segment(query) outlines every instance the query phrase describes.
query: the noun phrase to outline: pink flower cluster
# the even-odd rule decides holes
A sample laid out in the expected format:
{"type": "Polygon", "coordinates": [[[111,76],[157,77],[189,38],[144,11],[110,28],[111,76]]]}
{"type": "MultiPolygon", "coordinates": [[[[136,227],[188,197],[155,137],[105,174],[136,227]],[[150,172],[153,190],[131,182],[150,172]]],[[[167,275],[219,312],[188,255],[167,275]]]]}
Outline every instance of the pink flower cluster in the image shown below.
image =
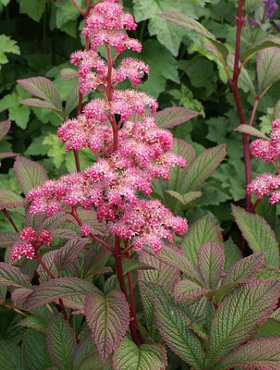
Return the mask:
{"type": "MultiPolygon", "coordinates": [[[[272,132],[270,140],[266,140],[258,139],[253,141],[250,146],[250,150],[252,155],[256,158],[261,159],[266,162],[275,162],[279,159],[280,153],[280,121],[279,119],[272,122],[272,132]]],[[[280,200],[280,175],[274,175],[269,173],[265,173],[254,180],[248,185],[247,190],[248,194],[255,194],[258,199],[261,199],[266,196],[270,197],[269,201],[272,204],[278,203],[280,200]]]]}
{"type": "Polygon", "coordinates": [[[271,139],[269,140],[258,139],[253,141],[250,146],[250,150],[252,155],[256,158],[257,158],[261,159],[266,162],[270,162],[274,161],[278,159],[280,155],[280,119],[276,120],[272,123],[272,130],[271,139]]]}
{"type": "Polygon", "coordinates": [[[23,257],[25,257],[28,259],[32,259],[35,255],[37,251],[42,245],[46,245],[50,246],[52,239],[52,235],[48,230],[44,229],[38,234],[32,227],[25,227],[21,232],[19,236],[19,241],[15,243],[15,244],[12,248],[10,256],[12,261],[16,262],[23,257]]]}
{"type": "MultiPolygon", "coordinates": [[[[88,103],[77,118],[68,120],[58,129],[58,136],[65,145],[67,150],[76,150],[86,148],[98,154],[96,163],[82,172],[66,175],[57,180],[49,180],[26,195],[30,205],[29,210],[31,214],[46,213],[49,217],[61,211],[69,212],[78,207],[86,209],[95,208],[99,222],[106,221],[110,233],[124,240],[131,240],[135,249],[139,249],[144,245],[149,245],[156,250],[160,249],[163,239],[171,244],[173,240],[172,233],[183,234],[187,229],[187,221],[175,216],[158,201],[143,200],[144,196],[150,196],[152,192],[152,181],[157,178],[168,179],[170,169],[175,166],[186,166],[186,161],[172,152],[173,138],[170,132],[159,128],[149,112],[156,112],[158,106],[156,100],[142,92],[129,89],[116,91],[117,84],[127,79],[133,84],[139,84],[150,70],[142,61],[131,58],[124,58],[116,68],[108,57],[106,62],[98,55],[98,46],[102,44],[107,48],[115,48],[116,55],[128,48],[141,50],[139,42],[128,37],[124,30],[134,30],[136,26],[132,16],[124,13],[121,5],[115,0],[106,0],[95,5],[86,21],[84,32],[91,41],[91,49],[87,51],[78,51],[72,55],[71,60],[79,69],[81,94],[98,89],[104,94],[104,98],[96,98],[88,103]],[[116,129],[118,138],[116,147],[113,139],[116,129]],[[120,123],[113,117],[120,116],[120,123]]],[[[81,225],[81,235],[87,236],[95,232],[87,225],[81,225]]]]}
{"type": "Polygon", "coordinates": [[[117,0],[105,0],[95,5],[85,23],[84,34],[91,40],[91,46],[94,51],[97,51],[98,47],[103,44],[112,46],[119,54],[127,49],[130,49],[137,52],[140,52],[142,48],[141,44],[138,40],[130,38],[123,30],[135,30],[137,26],[132,15],[123,12],[123,9],[117,0]]]}

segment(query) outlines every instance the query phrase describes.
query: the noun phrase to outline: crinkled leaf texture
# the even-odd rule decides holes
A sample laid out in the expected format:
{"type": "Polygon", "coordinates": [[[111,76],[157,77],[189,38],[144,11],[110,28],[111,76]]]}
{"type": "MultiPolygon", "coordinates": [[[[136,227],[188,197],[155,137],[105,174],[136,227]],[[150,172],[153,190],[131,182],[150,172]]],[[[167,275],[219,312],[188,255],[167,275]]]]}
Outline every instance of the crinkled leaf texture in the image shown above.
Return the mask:
{"type": "Polygon", "coordinates": [[[48,351],[52,361],[60,370],[72,370],[73,355],[75,347],[75,339],[74,332],[70,325],[68,321],[64,320],[62,316],[57,316],[56,318],[52,319],[49,325],[48,330],[47,338],[48,346],[48,351]]]}
{"type": "Polygon", "coordinates": [[[119,347],[116,351],[113,357],[113,369],[116,370],[165,370],[167,362],[167,357],[165,349],[162,345],[158,344],[144,344],[138,347],[131,339],[125,338],[119,347]]]}
{"type": "Polygon", "coordinates": [[[9,190],[4,189],[0,189],[0,211],[1,209],[12,208],[16,208],[23,207],[23,199],[17,194],[16,194],[9,190]]]}
{"type": "Polygon", "coordinates": [[[280,338],[274,337],[269,338],[259,338],[249,342],[245,344],[227,356],[221,363],[219,369],[224,370],[231,368],[235,368],[251,370],[279,370],[280,366],[280,338]]]}
{"type": "Polygon", "coordinates": [[[23,157],[17,157],[15,162],[14,167],[15,174],[19,184],[22,191],[26,194],[31,190],[36,187],[37,187],[47,180],[49,179],[45,170],[39,163],[35,162],[23,157]]]}
{"type": "Polygon", "coordinates": [[[264,254],[267,266],[279,268],[280,259],[279,254],[279,245],[276,239],[275,233],[267,222],[264,218],[258,215],[250,213],[239,207],[232,206],[232,211],[234,218],[244,237],[248,243],[250,248],[255,252],[264,254]]]}
{"type": "Polygon", "coordinates": [[[177,282],[174,287],[174,296],[177,302],[182,302],[196,298],[200,297],[208,293],[210,291],[209,290],[202,287],[198,284],[190,280],[186,279],[177,282]]]}
{"type": "Polygon", "coordinates": [[[217,244],[209,242],[205,244],[199,249],[198,254],[198,264],[200,272],[206,287],[210,289],[217,288],[220,280],[224,271],[225,258],[223,248],[217,244]]]}
{"type": "Polygon", "coordinates": [[[193,111],[189,109],[182,107],[168,107],[156,113],[155,117],[157,122],[158,126],[162,128],[172,128],[182,124],[201,114],[201,113],[193,111]]]}
{"type": "Polygon", "coordinates": [[[208,215],[206,215],[198,220],[193,224],[191,226],[183,241],[184,254],[193,264],[197,264],[198,252],[199,248],[206,243],[211,242],[216,243],[220,245],[223,241],[221,232],[219,227],[214,218],[208,215]]]}
{"type": "Polygon", "coordinates": [[[256,277],[256,274],[260,268],[264,266],[264,255],[256,253],[244,258],[243,258],[232,266],[228,272],[223,280],[222,285],[225,286],[229,285],[234,287],[242,283],[247,282],[251,279],[256,277]]]}
{"type": "Polygon", "coordinates": [[[93,339],[96,345],[98,351],[102,359],[107,359],[110,354],[115,351],[126,334],[129,327],[129,322],[130,318],[129,311],[129,307],[125,295],[119,290],[113,290],[105,295],[101,293],[94,293],[87,295],[85,302],[85,313],[87,322],[92,334],[93,339]]]}
{"type": "Polygon", "coordinates": [[[31,286],[28,276],[22,273],[18,267],[11,266],[10,264],[2,262],[0,262],[0,286],[8,286],[22,288],[30,288],[31,286]]]}
{"type": "Polygon", "coordinates": [[[196,334],[188,327],[191,324],[185,315],[174,305],[171,302],[164,294],[157,296],[155,302],[156,312],[156,317],[158,328],[163,339],[167,346],[183,360],[195,369],[202,369],[205,356],[200,340],[196,334]]]}
{"type": "Polygon", "coordinates": [[[280,292],[280,282],[264,282],[258,281],[253,283],[248,284],[237,289],[230,295],[226,297],[220,305],[212,322],[210,332],[209,351],[207,357],[211,364],[218,362],[234,349],[244,342],[248,341],[255,332],[258,326],[268,319],[277,304],[280,292]]]}
{"type": "Polygon", "coordinates": [[[75,296],[76,295],[85,295],[91,292],[97,291],[96,287],[88,281],[84,280],[74,277],[64,278],[60,278],[52,279],[46,282],[41,283],[39,286],[35,286],[32,293],[27,297],[25,304],[26,309],[33,309],[55,301],[59,298],[75,296]]]}

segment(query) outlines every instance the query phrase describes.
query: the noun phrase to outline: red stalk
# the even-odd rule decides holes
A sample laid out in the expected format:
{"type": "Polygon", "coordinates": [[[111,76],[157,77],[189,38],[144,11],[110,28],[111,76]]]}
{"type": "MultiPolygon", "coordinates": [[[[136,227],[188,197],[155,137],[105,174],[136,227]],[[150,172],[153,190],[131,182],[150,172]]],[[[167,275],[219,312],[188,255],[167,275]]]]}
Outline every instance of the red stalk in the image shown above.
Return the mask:
{"type": "Polygon", "coordinates": [[[13,228],[17,233],[19,233],[19,229],[17,227],[10,214],[8,210],[4,208],[2,211],[2,212],[9,222],[13,228]]]}
{"type": "MultiPolygon", "coordinates": [[[[51,279],[55,279],[55,275],[51,272],[45,263],[39,255],[37,255],[36,258],[39,263],[43,269],[51,279]]],[[[59,304],[60,308],[64,315],[64,319],[66,320],[70,320],[69,319],[67,315],[65,307],[62,299],[60,297],[59,299],[59,304]]]]}
{"type": "MultiPolygon", "coordinates": [[[[241,98],[240,91],[238,87],[238,80],[241,72],[240,65],[240,56],[241,34],[242,28],[244,24],[243,13],[245,0],[239,0],[239,2],[236,17],[236,34],[235,55],[233,76],[230,82],[230,86],[235,100],[236,108],[239,118],[241,124],[246,124],[246,118],[244,110],[241,102],[241,98]]],[[[249,146],[249,134],[242,134],[243,151],[245,164],[245,175],[246,187],[250,183],[252,178],[251,173],[251,168],[249,146]]],[[[252,211],[251,197],[246,191],[246,211],[252,211]]]]}
{"type": "MultiPolygon", "coordinates": [[[[112,81],[112,73],[113,63],[110,46],[106,45],[105,44],[107,55],[108,70],[107,81],[107,100],[108,98],[109,105],[111,105],[113,92],[112,81]]],[[[118,146],[118,126],[115,119],[114,115],[111,113],[109,113],[109,119],[111,123],[113,132],[113,151],[116,151],[118,146]]]]}
{"type": "Polygon", "coordinates": [[[131,334],[134,341],[137,345],[139,345],[143,344],[143,340],[140,333],[137,320],[137,315],[135,297],[131,271],[127,274],[129,291],[130,301],[130,314],[131,318],[130,325],[131,334]]]}

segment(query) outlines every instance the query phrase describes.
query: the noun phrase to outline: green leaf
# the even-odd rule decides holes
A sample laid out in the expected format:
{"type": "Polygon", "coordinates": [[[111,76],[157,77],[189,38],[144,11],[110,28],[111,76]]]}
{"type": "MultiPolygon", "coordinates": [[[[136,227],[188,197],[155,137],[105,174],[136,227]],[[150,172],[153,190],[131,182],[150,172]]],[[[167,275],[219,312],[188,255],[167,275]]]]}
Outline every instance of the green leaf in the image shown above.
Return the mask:
{"type": "Polygon", "coordinates": [[[1,370],[15,370],[22,369],[20,347],[15,344],[12,342],[4,340],[0,340],[0,349],[1,347],[0,356],[1,370]]]}
{"type": "Polygon", "coordinates": [[[45,335],[34,330],[28,329],[25,333],[23,337],[22,350],[23,359],[27,370],[41,370],[46,368],[51,365],[49,357],[47,351],[47,343],[45,335]]]}
{"type": "Polygon", "coordinates": [[[13,94],[6,95],[0,102],[0,110],[1,112],[7,110],[9,111],[9,120],[13,121],[17,122],[16,123],[20,128],[25,129],[29,120],[30,113],[30,109],[28,107],[20,105],[20,100],[21,96],[16,93],[11,93],[13,94]]]}
{"type": "Polygon", "coordinates": [[[75,347],[75,339],[74,332],[70,325],[68,321],[64,320],[62,316],[58,316],[51,320],[49,325],[47,337],[48,347],[48,351],[53,363],[61,370],[72,370],[73,356],[74,351],[75,347]]]}
{"type": "Polygon", "coordinates": [[[129,326],[130,315],[129,314],[129,307],[126,299],[123,293],[118,290],[111,290],[108,294],[104,295],[100,293],[94,293],[87,295],[85,303],[85,314],[88,325],[91,330],[93,338],[96,344],[99,354],[102,359],[107,359],[110,354],[115,351],[126,334],[129,326]]]}
{"type": "Polygon", "coordinates": [[[65,160],[66,158],[66,154],[64,145],[61,142],[57,135],[53,134],[49,134],[44,138],[43,143],[45,145],[49,147],[49,148],[47,152],[48,155],[52,160],[56,168],[60,168],[60,167],[65,160]]]}
{"type": "Polygon", "coordinates": [[[18,80],[17,83],[27,91],[34,96],[41,99],[51,105],[53,110],[60,112],[62,112],[62,105],[60,96],[58,91],[52,81],[51,81],[44,77],[33,77],[26,79],[22,80],[18,80]]]}
{"type": "Polygon", "coordinates": [[[201,155],[197,157],[187,169],[187,173],[184,179],[185,182],[184,187],[184,192],[200,190],[205,181],[215,170],[219,165],[226,157],[226,145],[219,145],[213,148],[205,150],[201,155]]]}
{"type": "Polygon", "coordinates": [[[41,283],[39,286],[35,286],[32,293],[28,296],[25,305],[28,310],[45,305],[51,302],[55,301],[59,298],[67,297],[71,297],[77,295],[85,295],[98,289],[88,281],[84,280],[74,277],[66,277],[64,278],[58,278],[52,279],[46,282],[41,283]]]}
{"type": "Polygon", "coordinates": [[[14,164],[15,175],[22,191],[26,194],[32,189],[37,187],[49,179],[45,170],[39,163],[35,162],[23,157],[18,156],[14,164]]]}
{"type": "Polygon", "coordinates": [[[20,0],[20,13],[26,14],[34,20],[34,21],[39,22],[44,12],[46,5],[47,1],[45,0],[36,0],[36,4],[35,6],[33,0],[20,0]]]}
{"type": "Polygon", "coordinates": [[[8,120],[4,121],[1,121],[0,124],[0,140],[1,140],[6,136],[9,131],[11,127],[11,122],[8,120]]]}
{"type": "Polygon", "coordinates": [[[21,272],[19,268],[12,266],[8,263],[0,262],[0,285],[5,286],[28,288],[32,287],[29,281],[29,277],[21,272]]]}
{"type": "Polygon", "coordinates": [[[166,193],[167,193],[172,197],[176,199],[180,203],[184,206],[188,205],[188,204],[202,196],[202,192],[199,191],[189,192],[185,194],[180,194],[177,192],[171,190],[167,190],[166,193]]]}
{"type": "Polygon", "coordinates": [[[150,35],[152,36],[156,35],[160,43],[170,50],[173,55],[177,56],[180,44],[185,33],[185,31],[172,24],[166,20],[161,17],[160,14],[165,11],[170,11],[175,9],[183,12],[186,14],[190,14],[195,15],[195,6],[190,3],[186,3],[182,4],[181,0],[176,0],[172,1],[168,0],[162,0],[159,2],[155,0],[134,0],[134,13],[137,22],[149,19],[149,23],[148,27],[150,35]]]}
{"type": "Polygon", "coordinates": [[[200,247],[204,244],[208,242],[213,242],[218,244],[222,244],[222,240],[223,241],[221,232],[218,226],[213,217],[206,215],[197,221],[190,227],[188,232],[183,240],[184,253],[191,263],[196,264],[197,262],[197,254],[200,247]]]}
{"type": "Polygon", "coordinates": [[[192,263],[184,256],[182,252],[177,249],[173,248],[165,247],[160,250],[160,251],[158,255],[158,258],[165,263],[169,264],[179,270],[183,272],[186,277],[193,281],[199,283],[197,284],[201,284],[202,281],[200,273],[192,263]]]}
{"type": "Polygon", "coordinates": [[[170,107],[162,110],[158,112],[155,116],[158,126],[162,128],[173,128],[184,123],[201,114],[200,112],[195,112],[183,107],[170,107]]]}
{"type": "Polygon", "coordinates": [[[177,61],[167,49],[161,45],[155,40],[150,39],[144,43],[142,55],[143,60],[150,66],[150,71],[148,80],[143,83],[140,87],[140,89],[153,96],[157,98],[161,92],[165,90],[167,80],[170,80],[179,83],[179,78],[177,70],[177,61]],[[158,55],[162,55],[159,60],[158,55]]]}
{"type": "Polygon", "coordinates": [[[68,117],[73,110],[78,106],[79,96],[79,92],[80,92],[78,83],[70,92],[66,100],[65,110],[64,115],[65,113],[65,117],[68,117]]]}
{"type": "Polygon", "coordinates": [[[114,370],[165,370],[167,362],[167,358],[165,350],[163,346],[159,344],[144,344],[139,347],[131,340],[126,337],[114,354],[113,359],[113,364],[114,370]]]}
{"type": "Polygon", "coordinates": [[[242,133],[249,134],[251,136],[253,136],[267,140],[270,139],[260,131],[257,129],[251,126],[246,124],[241,124],[243,125],[240,125],[234,130],[242,133]]]}
{"type": "Polygon", "coordinates": [[[267,266],[274,267],[279,267],[279,246],[274,233],[270,226],[265,219],[258,215],[250,213],[239,207],[232,206],[232,211],[234,218],[244,237],[248,243],[250,248],[255,252],[260,252],[264,254],[267,266]]]}
{"type": "Polygon", "coordinates": [[[3,34],[1,35],[0,36],[0,65],[8,63],[8,59],[6,55],[8,53],[17,54],[15,55],[20,55],[20,50],[18,46],[17,45],[16,41],[13,40],[9,37],[3,34]]]}
{"type": "Polygon", "coordinates": [[[225,258],[223,248],[217,244],[209,242],[199,248],[198,253],[198,264],[200,272],[205,284],[204,286],[210,289],[214,289],[218,287],[219,282],[224,272],[224,268],[225,258]]]}
{"type": "Polygon", "coordinates": [[[226,286],[228,285],[232,286],[236,286],[249,281],[251,279],[256,277],[256,273],[263,267],[264,263],[264,258],[262,254],[253,254],[253,255],[243,258],[232,266],[229,270],[222,282],[222,286],[226,286]]]}
{"type": "Polygon", "coordinates": [[[23,200],[19,195],[14,193],[11,191],[4,189],[0,189],[0,209],[11,208],[16,208],[23,207],[23,200]]]}
{"type": "Polygon", "coordinates": [[[268,89],[276,82],[280,79],[279,73],[280,63],[280,48],[270,48],[259,51],[257,55],[257,73],[258,81],[259,93],[264,93],[268,89]]]}
{"type": "Polygon", "coordinates": [[[190,280],[186,279],[177,282],[174,287],[174,296],[176,301],[180,303],[181,302],[183,302],[197,298],[207,294],[210,290],[200,287],[202,286],[190,280]]]}
{"type": "Polygon", "coordinates": [[[173,305],[170,302],[164,295],[156,297],[156,318],[159,331],[164,341],[173,352],[192,367],[196,369],[202,369],[205,355],[199,338],[188,328],[185,316],[173,305]]]}
{"type": "Polygon", "coordinates": [[[270,315],[273,311],[274,307],[277,303],[280,291],[280,283],[266,283],[256,282],[235,290],[231,295],[226,297],[217,310],[214,320],[212,321],[210,333],[210,344],[208,356],[211,365],[222,359],[231,351],[236,348],[241,344],[249,340],[254,334],[258,325],[264,322],[270,315]]]}
{"type": "Polygon", "coordinates": [[[221,363],[219,369],[226,369],[233,368],[246,369],[250,368],[265,369],[276,369],[280,368],[280,338],[260,338],[249,342],[240,347],[240,348],[227,356],[221,363]]]}

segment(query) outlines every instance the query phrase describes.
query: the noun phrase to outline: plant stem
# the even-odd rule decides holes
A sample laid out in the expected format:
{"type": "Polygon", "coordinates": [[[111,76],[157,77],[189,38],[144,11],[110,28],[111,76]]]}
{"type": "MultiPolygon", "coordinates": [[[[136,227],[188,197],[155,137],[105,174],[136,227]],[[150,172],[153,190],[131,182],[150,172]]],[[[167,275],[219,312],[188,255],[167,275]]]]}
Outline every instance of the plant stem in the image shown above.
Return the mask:
{"type": "Polygon", "coordinates": [[[127,276],[128,282],[130,301],[130,314],[131,318],[130,325],[131,334],[134,341],[137,345],[139,345],[143,344],[143,340],[140,333],[137,320],[137,315],[135,298],[131,272],[128,272],[127,276]]]}
{"type": "Polygon", "coordinates": [[[17,227],[10,214],[8,210],[4,208],[2,211],[2,212],[9,222],[13,228],[17,233],[19,233],[19,229],[17,227]]]}
{"type": "MultiPolygon", "coordinates": [[[[112,75],[113,63],[110,46],[109,45],[105,45],[107,54],[108,71],[107,78],[107,97],[110,107],[111,105],[113,93],[112,80],[112,75]]],[[[115,119],[114,115],[111,113],[109,113],[109,119],[111,123],[113,132],[113,151],[116,151],[118,146],[118,126],[115,119]]]]}
{"type": "MultiPolygon", "coordinates": [[[[236,17],[236,35],[235,52],[234,67],[233,76],[229,83],[235,100],[236,107],[240,122],[240,124],[246,124],[246,118],[244,110],[241,102],[241,98],[240,91],[238,85],[238,80],[241,72],[240,65],[240,54],[241,38],[241,34],[242,28],[244,24],[243,13],[245,0],[239,0],[239,2],[236,17]]],[[[245,165],[245,175],[246,187],[250,183],[252,178],[251,173],[251,168],[249,146],[249,134],[242,134],[242,140],[243,150],[245,165]]],[[[251,197],[246,191],[246,211],[252,211],[251,197]]]]}
{"type": "MultiPolygon", "coordinates": [[[[56,278],[55,276],[49,269],[43,260],[38,254],[36,257],[36,258],[40,265],[47,274],[51,279],[55,279],[56,278]]],[[[59,304],[61,311],[64,315],[64,319],[66,320],[70,320],[69,319],[67,315],[65,307],[62,299],[60,297],[59,299],[59,304]]]]}
{"type": "MultiPolygon", "coordinates": [[[[101,244],[102,245],[109,251],[112,253],[112,249],[110,245],[103,240],[101,239],[97,236],[92,233],[90,233],[90,237],[94,240],[101,244]]],[[[71,212],[71,216],[75,219],[79,226],[82,226],[82,222],[77,212],[76,208],[73,207],[71,212]]]]}
{"type": "Polygon", "coordinates": [[[122,261],[122,253],[120,245],[120,241],[119,237],[115,237],[115,242],[113,255],[114,255],[116,267],[116,272],[120,286],[121,289],[125,296],[128,302],[128,297],[126,289],[125,281],[123,272],[122,261]]]}

